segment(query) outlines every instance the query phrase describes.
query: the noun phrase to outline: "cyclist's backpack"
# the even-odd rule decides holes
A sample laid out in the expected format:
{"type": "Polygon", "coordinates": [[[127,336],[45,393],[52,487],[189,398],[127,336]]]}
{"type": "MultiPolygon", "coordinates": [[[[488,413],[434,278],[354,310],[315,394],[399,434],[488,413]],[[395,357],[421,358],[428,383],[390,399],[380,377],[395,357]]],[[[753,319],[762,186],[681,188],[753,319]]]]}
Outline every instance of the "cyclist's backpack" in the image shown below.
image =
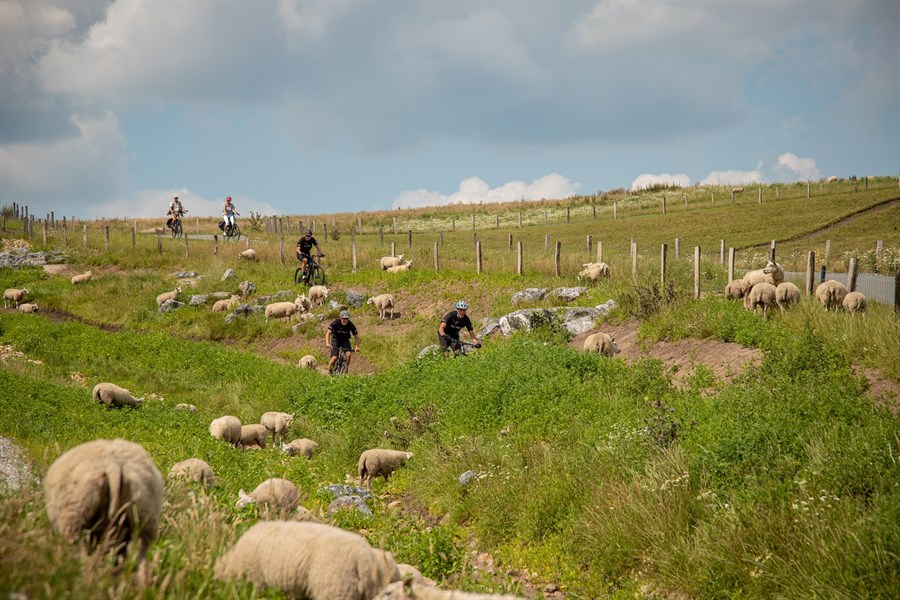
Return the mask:
{"type": "Polygon", "coordinates": [[[223,231],[224,231],[225,225],[225,221],[223,220],[221,220],[218,224],[219,229],[223,231]]]}

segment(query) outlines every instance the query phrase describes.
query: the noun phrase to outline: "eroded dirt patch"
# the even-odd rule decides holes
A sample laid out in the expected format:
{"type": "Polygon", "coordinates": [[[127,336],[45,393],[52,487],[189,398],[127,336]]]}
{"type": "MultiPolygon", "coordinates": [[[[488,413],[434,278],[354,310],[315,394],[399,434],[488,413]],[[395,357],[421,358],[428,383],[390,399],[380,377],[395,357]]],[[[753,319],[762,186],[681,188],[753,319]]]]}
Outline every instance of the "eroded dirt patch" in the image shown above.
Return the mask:
{"type": "Polygon", "coordinates": [[[852,371],[857,375],[862,375],[867,381],[869,385],[868,395],[875,399],[877,402],[885,404],[890,409],[893,416],[896,417],[900,416],[900,383],[889,378],[882,373],[879,369],[854,366],[852,371]]]}

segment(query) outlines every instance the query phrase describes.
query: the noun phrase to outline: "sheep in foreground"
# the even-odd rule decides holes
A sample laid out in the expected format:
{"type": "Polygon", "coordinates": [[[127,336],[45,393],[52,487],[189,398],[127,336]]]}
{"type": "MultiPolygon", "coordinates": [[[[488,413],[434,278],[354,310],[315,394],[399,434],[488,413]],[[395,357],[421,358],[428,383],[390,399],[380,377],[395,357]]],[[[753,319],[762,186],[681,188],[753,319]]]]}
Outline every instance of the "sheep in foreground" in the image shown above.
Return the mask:
{"type": "Polygon", "coordinates": [[[215,477],[211,468],[208,463],[200,459],[194,458],[190,458],[174,464],[168,474],[168,479],[185,478],[202,484],[209,489],[215,485],[215,477]]]}
{"type": "Polygon", "coordinates": [[[212,437],[223,440],[236,448],[240,446],[241,440],[241,422],[234,416],[227,415],[211,421],[209,431],[212,437]]]}
{"type": "Polygon", "coordinates": [[[583,269],[578,276],[579,279],[588,279],[592,282],[596,282],[600,278],[610,278],[610,268],[606,263],[600,262],[593,263],[587,263],[582,265],[583,269]]]}
{"type": "Polygon", "coordinates": [[[748,293],[752,287],[758,283],[763,282],[769,283],[776,286],[784,281],[784,272],[781,266],[775,262],[769,261],[766,266],[762,269],[747,272],[742,278],[745,284],[748,293]]]}
{"type": "Polygon", "coordinates": [[[160,306],[164,303],[169,300],[177,300],[178,295],[182,292],[181,287],[175,287],[172,291],[159,294],[156,298],[157,305],[160,306]]]}
{"type": "Polygon", "coordinates": [[[834,280],[829,280],[820,284],[817,288],[815,293],[816,297],[826,310],[837,309],[843,305],[844,298],[848,293],[846,286],[839,282],[834,280]]]}
{"type": "Polygon", "coordinates": [[[404,577],[404,581],[400,581],[388,584],[373,600],[520,600],[518,597],[506,594],[502,595],[473,593],[450,590],[442,590],[433,586],[426,581],[420,581],[414,577],[410,578],[404,577]]]}
{"type": "Polygon", "coordinates": [[[725,290],[725,297],[731,299],[740,299],[744,297],[748,289],[746,282],[742,279],[737,279],[727,283],[725,290]]]}
{"type": "Polygon", "coordinates": [[[294,439],[289,443],[282,445],[282,451],[292,457],[300,455],[308,459],[312,458],[313,454],[317,451],[319,446],[317,442],[306,438],[294,439]]]}
{"type": "Polygon", "coordinates": [[[263,414],[260,420],[260,424],[264,426],[268,432],[272,433],[272,444],[276,445],[279,437],[283,444],[287,432],[290,428],[295,415],[281,412],[271,411],[263,414]]]}
{"type": "Polygon", "coordinates": [[[382,270],[386,270],[391,267],[398,266],[403,264],[404,254],[400,254],[399,256],[395,257],[382,257],[380,260],[380,265],[382,270]]]}
{"type": "Polygon", "coordinates": [[[367,304],[372,304],[378,309],[380,318],[383,321],[385,317],[387,310],[390,309],[392,320],[394,316],[394,298],[392,294],[382,294],[377,296],[372,297],[367,300],[367,304]]]}
{"type": "Polygon", "coordinates": [[[123,558],[132,539],[140,539],[140,547],[137,559],[141,579],[146,580],[148,572],[144,559],[149,546],[157,537],[158,520],[163,501],[164,478],[143,447],[131,441],[98,439],[72,448],[59,457],[48,470],[44,486],[47,512],[53,527],[66,539],[74,541],[87,529],[92,546],[102,542],[105,550],[117,547],[119,558],[123,558]]]}
{"type": "Polygon", "coordinates": [[[318,365],[317,361],[315,357],[311,355],[306,355],[300,358],[298,363],[298,367],[312,370],[316,369],[318,365]]]}
{"type": "Polygon", "coordinates": [[[215,575],[218,579],[234,579],[245,577],[258,585],[280,589],[289,597],[307,600],[372,600],[387,584],[401,580],[394,558],[388,553],[372,548],[362,536],[330,525],[306,522],[267,521],[258,523],[246,531],[231,549],[216,562],[215,575]]]}
{"type": "Polygon", "coordinates": [[[395,266],[389,267],[387,270],[388,273],[394,273],[407,272],[411,269],[412,263],[411,259],[402,264],[395,266]]]}
{"type": "Polygon", "coordinates": [[[229,299],[224,299],[216,301],[212,306],[212,312],[226,312],[234,308],[238,304],[240,300],[240,296],[236,295],[232,295],[229,299]]]}
{"type": "Polygon", "coordinates": [[[38,303],[23,303],[18,306],[18,310],[23,313],[33,313],[38,312],[39,308],[38,303]]]}
{"type": "Polygon", "coordinates": [[[244,250],[239,253],[239,259],[242,259],[250,261],[255,261],[257,256],[256,252],[253,248],[249,248],[244,250]]]}
{"type": "Polygon", "coordinates": [[[585,340],[583,346],[583,351],[590,352],[597,352],[604,356],[611,357],[615,354],[619,353],[620,349],[615,341],[616,340],[604,332],[598,332],[588,336],[585,340]]]}
{"type": "Polygon", "coordinates": [[[239,498],[235,505],[238,509],[250,504],[256,504],[286,515],[298,507],[300,499],[300,492],[296,485],[286,479],[272,478],[261,483],[249,494],[245,493],[243,489],[239,489],[239,498]]]}
{"type": "Polygon", "coordinates": [[[111,406],[138,406],[143,402],[143,398],[135,398],[129,390],[107,382],[103,382],[97,384],[93,389],[92,394],[92,398],[99,403],[111,406]]]}
{"type": "Polygon", "coordinates": [[[842,306],[850,313],[865,312],[867,305],[866,297],[862,293],[854,291],[846,294],[842,302],[842,306]]]}
{"type": "Polygon", "coordinates": [[[320,285],[316,285],[309,288],[308,297],[313,307],[323,304],[329,293],[329,291],[327,287],[320,285]]]}
{"type": "Polygon", "coordinates": [[[71,284],[75,285],[88,282],[92,279],[92,270],[87,271],[87,272],[73,276],[71,279],[71,284]]]}
{"type": "Polygon", "coordinates": [[[367,489],[371,489],[371,481],[373,477],[382,476],[387,483],[390,474],[407,460],[413,456],[411,452],[399,451],[388,449],[370,449],[363,452],[360,457],[358,463],[358,474],[360,478],[360,485],[365,484],[367,489]]]}
{"type": "Polygon", "coordinates": [[[4,308],[9,308],[11,302],[17,309],[23,301],[25,296],[30,293],[28,289],[7,288],[4,293],[4,308]]]}
{"type": "Polygon", "coordinates": [[[744,307],[748,310],[755,312],[759,306],[762,310],[763,318],[767,320],[768,309],[773,308],[776,304],[776,286],[766,282],[761,282],[754,285],[747,294],[744,299],[744,307]]]}
{"type": "Polygon", "coordinates": [[[790,282],[781,282],[776,288],[776,303],[780,309],[783,316],[786,307],[800,302],[801,297],[801,293],[798,287],[794,284],[790,282]]]}
{"type": "Polygon", "coordinates": [[[267,441],[267,430],[262,424],[252,424],[248,425],[242,425],[241,430],[241,445],[242,449],[254,448],[265,449],[267,441]]]}

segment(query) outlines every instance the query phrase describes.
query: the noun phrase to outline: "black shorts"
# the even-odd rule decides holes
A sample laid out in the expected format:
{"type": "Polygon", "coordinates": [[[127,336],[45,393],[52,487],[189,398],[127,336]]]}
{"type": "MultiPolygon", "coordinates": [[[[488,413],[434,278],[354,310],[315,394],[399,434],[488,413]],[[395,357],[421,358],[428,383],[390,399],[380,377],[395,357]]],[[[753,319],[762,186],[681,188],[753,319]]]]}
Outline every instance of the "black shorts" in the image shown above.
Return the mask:
{"type": "Polygon", "coordinates": [[[307,253],[297,252],[296,255],[298,260],[302,262],[304,258],[308,260],[306,261],[311,261],[311,255],[307,253]]]}
{"type": "Polygon", "coordinates": [[[331,349],[331,357],[337,357],[340,351],[348,352],[351,351],[351,347],[350,340],[348,340],[339,344],[338,342],[332,340],[331,349]]]}
{"type": "Polygon", "coordinates": [[[457,351],[463,346],[458,338],[453,338],[447,335],[443,336],[439,335],[439,343],[442,351],[450,350],[457,351]]]}

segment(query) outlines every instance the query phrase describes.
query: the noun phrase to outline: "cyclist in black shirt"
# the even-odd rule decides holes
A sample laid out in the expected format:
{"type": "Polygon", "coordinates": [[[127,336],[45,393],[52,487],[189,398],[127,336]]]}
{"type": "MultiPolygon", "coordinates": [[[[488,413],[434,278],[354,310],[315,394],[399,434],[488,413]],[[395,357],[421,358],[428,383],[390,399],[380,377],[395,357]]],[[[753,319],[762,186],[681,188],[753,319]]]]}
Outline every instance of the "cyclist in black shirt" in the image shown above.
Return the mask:
{"type": "Polygon", "coordinates": [[[306,277],[308,269],[308,262],[310,258],[311,250],[314,246],[319,254],[324,254],[319,247],[317,241],[312,235],[312,231],[307,229],[303,237],[301,237],[297,243],[296,253],[298,260],[301,260],[304,276],[306,277]]]}
{"type": "Polygon", "coordinates": [[[455,304],[455,310],[450,311],[443,316],[440,324],[438,334],[441,351],[445,352],[449,349],[457,352],[461,346],[459,337],[459,333],[462,328],[467,329],[472,340],[476,345],[476,347],[480,347],[477,336],[475,335],[471,321],[467,315],[468,305],[465,300],[461,300],[455,304]]]}
{"type": "Polygon", "coordinates": [[[330,323],[327,329],[326,336],[326,346],[331,349],[331,356],[328,367],[331,373],[337,360],[339,352],[343,351],[345,360],[349,368],[351,357],[351,348],[350,341],[352,336],[355,341],[353,351],[359,351],[359,337],[357,329],[350,319],[350,313],[346,310],[342,310],[339,317],[330,323]]]}

